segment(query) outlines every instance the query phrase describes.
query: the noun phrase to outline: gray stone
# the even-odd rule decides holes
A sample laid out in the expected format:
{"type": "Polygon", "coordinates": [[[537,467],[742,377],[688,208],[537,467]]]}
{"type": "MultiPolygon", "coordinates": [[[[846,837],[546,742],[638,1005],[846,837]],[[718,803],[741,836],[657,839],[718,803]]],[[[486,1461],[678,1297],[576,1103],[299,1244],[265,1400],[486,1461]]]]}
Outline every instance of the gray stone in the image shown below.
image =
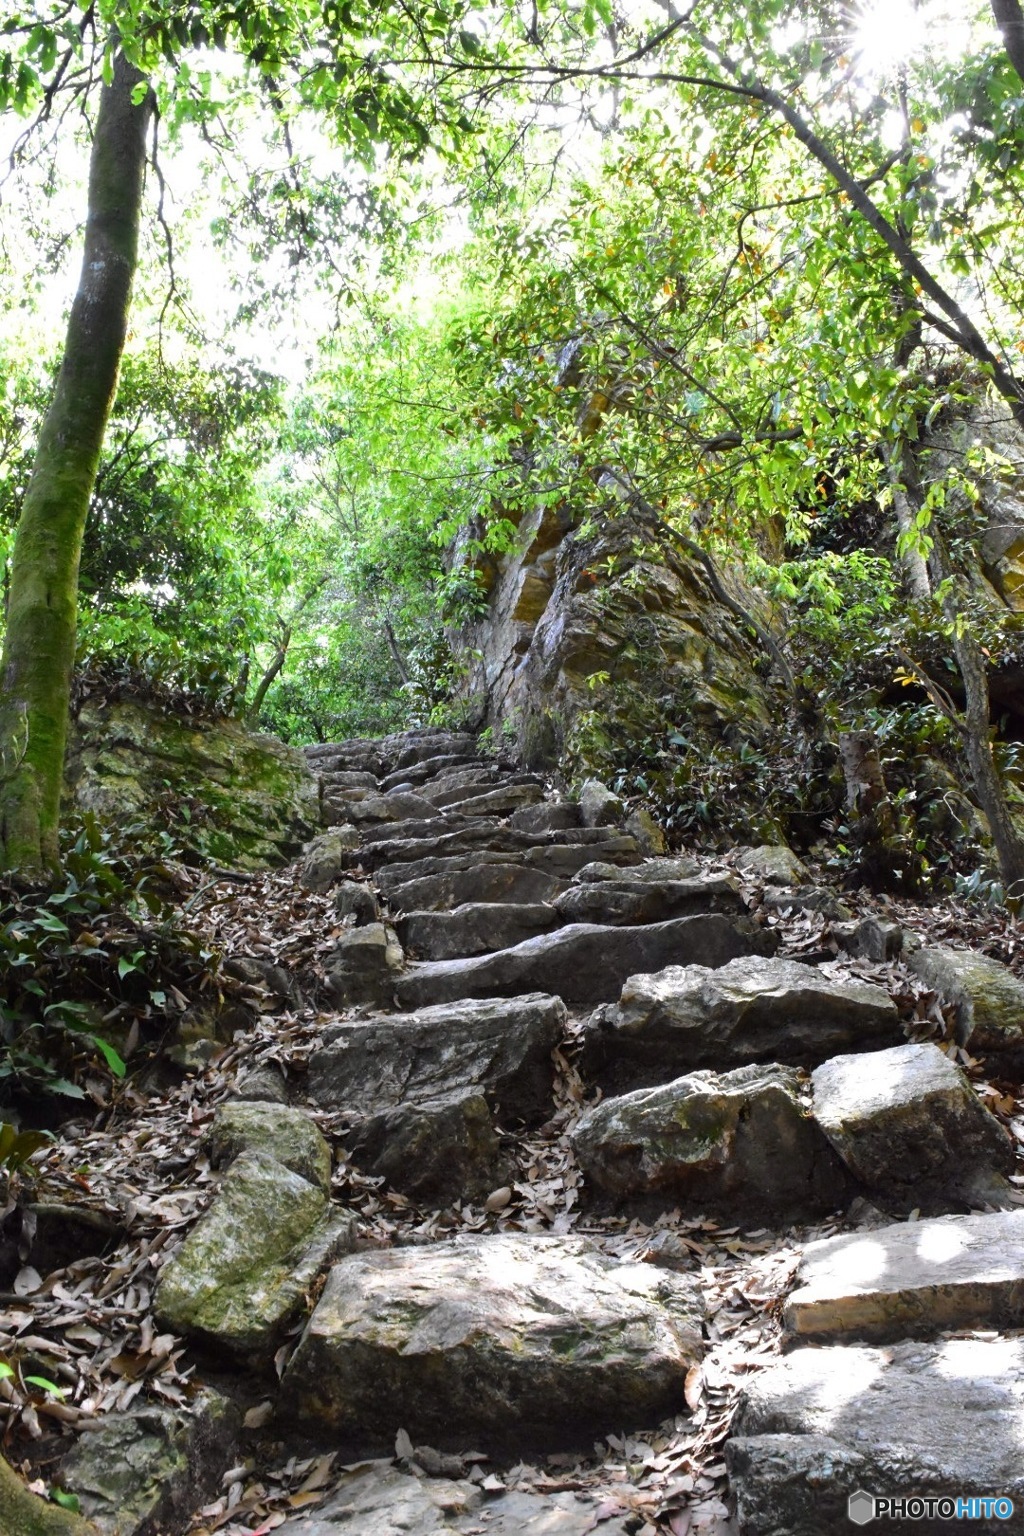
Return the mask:
{"type": "Polygon", "coordinates": [[[379,786],[376,776],[372,773],[364,771],[323,771],[318,775],[325,787],[377,791],[379,786]]]}
{"type": "Polygon", "coordinates": [[[336,1265],[283,1378],[284,1409],[302,1425],[367,1449],[391,1447],[400,1426],[416,1441],[464,1450],[469,1443],[510,1453],[518,1448],[588,1444],[593,1435],[630,1422],[650,1422],[679,1410],[686,1371],[702,1356],[701,1303],[695,1281],[644,1264],[617,1264],[578,1238],[503,1234],[349,1257],[336,1265]]]}
{"type": "Polygon", "coordinates": [[[213,1167],[225,1166],[246,1150],[263,1152],[328,1195],[331,1181],[331,1153],[329,1145],[311,1118],[301,1110],[273,1103],[233,1100],[219,1105],[210,1134],[210,1150],[213,1167]]]}
{"type": "Polygon", "coordinates": [[[424,793],[429,786],[439,785],[445,782],[458,782],[461,774],[466,782],[475,775],[486,774],[490,771],[484,761],[474,753],[459,753],[436,755],[418,764],[406,766],[382,778],[380,789],[388,791],[402,784],[410,784],[417,787],[424,793]]]}
{"type": "Polygon", "coordinates": [[[1015,1210],[914,1221],[814,1242],[805,1247],[796,1279],[797,1288],[788,1298],[784,1314],[787,1331],[797,1339],[839,1342],[852,1338],[881,1342],[931,1335],[940,1331],[976,1328],[1020,1329],[1024,1324],[1024,1210],[1015,1210]]]}
{"type": "Polygon", "coordinates": [[[852,920],[853,912],[830,889],[811,885],[800,885],[789,890],[768,886],[763,893],[763,904],[768,910],[783,912],[788,910],[820,913],[832,920],[843,922],[852,920]]]}
{"type": "Polygon", "coordinates": [[[373,923],[352,930],[341,937],[325,959],[326,989],[333,1002],[340,1007],[366,1002],[382,1004],[390,1000],[404,961],[401,945],[393,929],[381,923],[373,923]]]}
{"type": "Polygon", "coordinates": [[[808,880],[808,870],[789,847],[784,844],[766,844],[737,850],[734,856],[735,866],[749,879],[770,885],[798,886],[808,880]]]}
{"type": "Polygon", "coordinates": [[[341,877],[349,862],[351,854],[359,847],[359,837],[355,827],[343,826],[320,835],[307,846],[299,872],[300,883],[307,889],[317,893],[324,893],[341,877]]]}
{"type": "MultiPolygon", "coordinates": [[[[978,1530],[1024,1533],[1024,1467],[1021,1456],[1021,1423],[1024,1418],[1024,1341],[953,1339],[931,1345],[910,1342],[884,1348],[841,1346],[797,1350],[780,1361],[746,1377],[741,1407],[725,1452],[742,1531],[748,1536],[816,1536],[850,1529],[846,1499],[859,1489],[884,1497],[926,1496],[958,1498],[1006,1495],[1015,1502],[1012,1520],[975,1523],[978,1530]]],[[[938,1531],[966,1526],[969,1522],[879,1520],[878,1528],[901,1533],[938,1531]]]]}
{"type": "Polygon", "coordinates": [[[337,915],[343,919],[353,916],[356,926],[366,926],[379,920],[379,911],[376,898],[372,890],[368,885],[355,881],[346,881],[339,883],[334,896],[334,908],[337,915]]]}
{"type": "Polygon", "coordinates": [[[1007,1053],[1020,1065],[1024,1066],[1024,983],[998,960],[974,951],[927,945],[908,955],[907,965],[930,987],[956,1005],[956,1039],[974,1054],[1007,1053]]]}
{"type": "Polygon", "coordinates": [[[572,829],[581,825],[579,804],[569,801],[557,801],[529,806],[516,811],[511,818],[511,825],[518,829],[533,832],[572,829]]]}
{"type": "Polygon", "coordinates": [[[535,784],[520,785],[504,785],[460,798],[449,806],[452,813],[509,816],[523,807],[535,805],[543,799],[543,789],[535,784]]]}
{"type": "MultiPolygon", "coordinates": [[[[570,878],[586,865],[592,862],[595,851],[599,851],[602,862],[619,866],[632,866],[639,862],[639,853],[635,840],[627,835],[610,835],[603,829],[593,829],[593,833],[602,839],[598,850],[592,843],[572,842],[531,847],[523,853],[523,862],[529,867],[544,870],[561,878],[570,878]]],[[[564,834],[573,839],[582,837],[588,829],[581,829],[564,834]]]]}
{"type": "Polygon", "coordinates": [[[505,1125],[519,1120],[535,1126],[550,1116],[552,1087],[551,1051],[562,1038],[566,1017],[564,1005],[555,997],[532,993],[505,1001],[486,999],[423,1009],[411,1014],[342,1023],[324,1030],[324,1045],[309,1059],[308,1092],[316,1104],[329,1109],[348,1108],[371,1112],[406,1102],[425,1103],[465,1087],[485,1094],[505,1125]]]}
{"type": "Polygon", "coordinates": [[[714,875],[679,881],[637,880],[617,869],[617,878],[576,884],[559,896],[553,905],[565,922],[586,922],[620,925],[657,923],[679,917],[712,912],[744,914],[747,910],[737,879],[727,875],[714,875]]]}
{"type": "Polygon", "coordinates": [[[395,927],[404,948],[416,957],[429,960],[441,960],[487,953],[510,947],[535,934],[546,932],[559,924],[559,913],[552,905],[513,903],[469,903],[448,911],[413,912],[396,920],[395,927]]]}
{"type": "Polygon", "coordinates": [[[565,883],[542,871],[511,863],[481,864],[473,868],[429,876],[390,887],[389,900],[392,910],[398,912],[440,911],[468,904],[486,903],[505,904],[511,903],[534,904],[551,901],[565,889],[565,883]]]}
{"type": "Polygon", "coordinates": [[[259,1063],[253,1067],[240,1073],[233,1086],[233,1096],[244,1101],[282,1105],[288,1102],[288,1088],[279,1066],[275,1063],[259,1063]]]}
{"type": "Polygon", "coordinates": [[[635,838],[642,854],[658,856],[666,854],[667,844],[664,831],[651,813],[644,806],[631,811],[626,819],[624,825],[627,832],[635,838]]]}
{"type": "Polygon", "coordinates": [[[584,1114],[571,1137],[580,1168],[599,1189],[619,1200],[658,1196],[669,1204],[784,1220],[808,1219],[837,1209],[851,1194],[848,1174],[805,1107],[806,1083],[798,1071],[776,1065],[743,1067],[728,1073],[698,1072],[661,1086],[605,1100],[584,1114]]]}
{"type": "Polygon", "coordinates": [[[899,924],[869,916],[856,921],[831,924],[831,935],[847,953],[855,957],[881,962],[899,959],[903,950],[904,932],[899,924]]]}
{"type": "Polygon", "coordinates": [[[512,1176],[511,1164],[495,1130],[486,1098],[481,1091],[468,1086],[436,1100],[401,1105],[383,1110],[361,1122],[349,1139],[348,1148],[352,1160],[368,1174],[384,1177],[393,1188],[415,1200],[443,1206],[457,1199],[480,1201],[512,1176]]]}
{"type": "Polygon", "coordinates": [[[830,965],[815,967],[795,961],[749,955],[712,969],[699,965],[673,965],[654,973],[631,975],[626,981],[617,1007],[598,1010],[586,1027],[582,1060],[584,1071],[607,1088],[646,1087],[703,1067],[726,1068],[771,1060],[806,1065],[850,1046],[871,1050],[899,1038],[897,1008],[884,990],[862,981],[845,979],[830,965]]]}
{"type": "Polygon", "coordinates": [[[963,1072],[934,1044],[921,1042],[861,1055],[841,1055],[819,1066],[812,1075],[815,1117],[839,1154],[880,1205],[895,1212],[919,1207],[934,1212],[1005,1199],[1007,1186],[1001,1176],[1012,1172],[1015,1160],[1014,1145],[1008,1133],[978,1099],[963,1072]]]}
{"type": "Polygon", "coordinates": [[[625,815],[625,809],[622,799],[599,780],[590,779],[583,784],[579,797],[581,823],[585,827],[597,827],[618,825],[625,815]]]}
{"type": "MultiPolygon", "coordinates": [[[[688,856],[675,856],[660,858],[645,858],[630,869],[629,879],[633,880],[657,882],[686,880],[700,875],[701,871],[698,861],[688,856]]],[[[623,877],[621,868],[607,862],[602,855],[602,859],[582,866],[576,876],[577,882],[586,883],[608,880],[619,880],[623,877]]]]}
{"type": "MultiPolygon", "coordinates": [[[[517,1491],[485,1495],[477,1484],[464,1478],[415,1476],[387,1461],[361,1463],[346,1473],[323,1507],[287,1521],[279,1529],[281,1536],[483,1536],[584,1536],[593,1531],[597,1502],[585,1492],[537,1494],[517,1491]]],[[[626,1515],[600,1519],[600,1536],[625,1536],[634,1529],[626,1515]]]]}
{"type": "Polygon", "coordinates": [[[241,1414],[227,1399],[206,1388],[185,1408],[142,1406],[81,1423],[80,1434],[61,1471],[64,1486],[79,1498],[82,1513],[102,1536],[146,1536],[159,1530],[184,1528],[196,1509],[219,1488],[221,1476],[231,1461],[241,1425],[241,1414]]]}
{"type": "Polygon", "coordinates": [[[161,1271],[154,1295],[154,1310],[163,1325],[184,1336],[201,1339],[254,1364],[269,1365],[284,1328],[298,1315],[310,1284],[339,1253],[352,1246],[354,1223],[345,1213],[331,1213],[323,1192],[263,1152],[243,1152],[232,1164],[208,1209],[161,1271]]]}
{"type": "Polygon", "coordinates": [[[431,820],[441,814],[430,801],[410,791],[393,790],[385,794],[368,793],[365,797],[349,804],[349,820],[360,829],[368,824],[421,820],[431,820]]]}
{"type": "Polygon", "coordinates": [[[269,960],[258,957],[241,955],[227,957],[223,962],[222,969],[225,974],[264,991],[269,998],[281,1005],[298,1009],[304,1006],[303,996],[297,980],[290,970],[269,960]]]}
{"type": "Polygon", "coordinates": [[[626,977],[638,966],[657,969],[673,961],[718,966],[738,956],[770,952],[778,940],[746,919],[707,914],[647,926],[614,928],[577,923],[493,954],[457,960],[413,964],[396,984],[399,1006],[413,1007],[470,997],[510,996],[529,988],[553,992],[570,1004],[590,1004],[616,997],[626,977]]]}
{"type": "MultiPolygon", "coordinates": [[[[623,836],[610,836],[600,828],[595,835],[603,840],[598,850],[589,843],[570,843],[536,842],[537,834],[525,834],[508,828],[495,835],[495,841],[503,845],[508,840],[528,839],[527,848],[483,847],[410,860],[395,859],[392,863],[378,864],[374,880],[385,895],[398,886],[420,879],[466,872],[488,865],[516,865],[536,870],[561,879],[570,879],[599,852],[610,867],[638,865],[639,857],[634,839],[623,836]]],[[[579,836],[581,832],[571,833],[564,836],[579,836]]]]}

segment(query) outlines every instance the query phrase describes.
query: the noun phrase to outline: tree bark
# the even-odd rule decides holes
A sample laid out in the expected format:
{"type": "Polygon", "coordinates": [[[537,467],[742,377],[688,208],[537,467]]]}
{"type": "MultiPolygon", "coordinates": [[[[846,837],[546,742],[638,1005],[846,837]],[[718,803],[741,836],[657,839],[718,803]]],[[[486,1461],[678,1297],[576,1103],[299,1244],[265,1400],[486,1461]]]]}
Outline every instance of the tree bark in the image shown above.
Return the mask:
{"type": "Polygon", "coordinates": [[[54,394],[42,426],[14,548],[6,634],[0,668],[0,866],[34,879],[59,869],[58,826],[70,688],[75,652],[78,572],[83,534],[126,335],[137,250],[146,156],[146,130],[154,107],[150,91],[136,104],[132,94],[145,80],[138,70],[118,51],[111,81],[102,90],[91,155],[84,257],[54,394]]]}
{"type": "Polygon", "coordinates": [[[72,1513],[46,1501],[29,1491],[7,1461],[0,1457],[0,1528],[5,1536],[97,1536],[95,1527],[72,1513]]]}
{"type": "Polygon", "coordinates": [[[1003,38],[1008,57],[1019,77],[1024,81],[1024,12],[1018,0],[991,0],[992,11],[1003,38]]]}

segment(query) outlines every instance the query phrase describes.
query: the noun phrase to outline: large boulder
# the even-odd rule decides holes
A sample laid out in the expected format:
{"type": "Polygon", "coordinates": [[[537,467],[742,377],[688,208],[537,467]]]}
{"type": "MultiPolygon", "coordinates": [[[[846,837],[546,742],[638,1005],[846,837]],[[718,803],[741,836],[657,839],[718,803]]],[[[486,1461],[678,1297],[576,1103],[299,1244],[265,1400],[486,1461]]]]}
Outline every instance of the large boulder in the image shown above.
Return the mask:
{"type": "Polygon", "coordinates": [[[310,1057],[307,1082],[309,1096],[319,1107],[373,1113],[405,1103],[426,1103],[464,1089],[485,1095],[506,1125],[521,1121],[534,1126],[550,1116],[552,1108],[551,1052],[563,1036],[566,1008],[557,997],[536,993],[505,1000],[480,999],[422,1009],[414,1013],[343,1022],[323,1029],[323,1045],[310,1057]]]}
{"type": "Polygon", "coordinates": [[[161,1272],[154,1295],[154,1309],[162,1324],[178,1334],[201,1340],[253,1364],[268,1365],[285,1328],[298,1315],[310,1285],[336,1256],[352,1246],[355,1225],[346,1213],[331,1212],[323,1191],[263,1152],[246,1151],[233,1161],[212,1203],[161,1272]]]}
{"type": "Polygon", "coordinates": [[[176,818],[176,834],[192,848],[223,865],[258,869],[294,858],[320,824],[319,788],[301,753],[271,736],[251,734],[237,719],[179,714],[133,697],[105,703],[88,697],[71,721],[65,776],[66,796],[78,807],[115,824],[151,826],[155,839],[170,799],[189,806],[189,819],[176,818]]]}
{"type": "Polygon", "coordinates": [[[603,925],[576,923],[489,955],[412,965],[399,980],[395,992],[401,1006],[414,1007],[471,997],[510,996],[532,988],[559,994],[568,1004],[591,1004],[613,999],[636,966],[653,970],[675,962],[717,967],[737,957],[771,953],[778,939],[746,918],[715,914],[687,917],[644,926],[608,927],[603,925]]]}
{"type": "Polygon", "coordinates": [[[764,958],[762,950],[711,968],[701,964],[671,965],[660,971],[629,975],[616,1006],[598,1011],[589,1022],[584,1035],[583,1066],[587,1075],[609,1090],[654,1085],[703,1067],[723,1069],[759,1062],[813,1064],[843,1049],[875,1049],[899,1038],[897,1009],[887,993],[873,984],[847,978],[831,964],[815,967],[788,959],[764,958]]]}
{"type": "Polygon", "coordinates": [[[925,983],[955,1005],[956,1040],[973,1053],[999,1055],[1003,1070],[1010,1066],[1017,1070],[1024,1068],[1024,983],[998,960],[975,951],[939,946],[927,946],[911,951],[907,963],[925,983]]]}
{"type": "Polygon", "coordinates": [[[850,1193],[849,1177],[805,1107],[806,1081],[793,1069],[770,1065],[745,1067],[725,1074],[698,1072],[664,1085],[605,1100],[584,1114],[571,1138],[576,1157],[585,1174],[599,1189],[620,1200],[656,1196],[670,1204],[779,1220],[809,1219],[835,1209],[850,1193]]]}
{"type": "Polygon", "coordinates": [[[242,1418],[234,1403],[206,1388],[185,1408],[145,1405],[88,1422],[62,1467],[62,1482],[78,1499],[82,1512],[102,1536],[148,1536],[153,1531],[184,1528],[199,1505],[219,1487],[222,1474],[231,1463],[242,1418]]]}
{"type": "Polygon", "coordinates": [[[685,1374],[702,1356],[700,1293],[692,1280],[645,1265],[615,1263],[578,1238],[504,1234],[348,1257],[336,1266],[283,1377],[284,1409],[298,1424],[354,1447],[390,1449],[400,1427],[416,1440],[445,1448],[500,1447],[503,1455],[518,1448],[587,1445],[594,1435],[629,1422],[650,1422],[682,1409],[685,1374]]]}
{"type": "Polygon", "coordinates": [[[861,1055],[839,1056],[818,1067],[812,1075],[815,1116],[829,1140],[854,1174],[886,1208],[897,1213],[919,1207],[934,1213],[1007,1198],[1005,1176],[1014,1170],[1015,1152],[1010,1136],[976,1096],[963,1072],[935,1045],[921,1042],[861,1055]]]}
{"type": "Polygon", "coordinates": [[[787,1330],[796,1338],[841,1342],[849,1337],[880,1342],[970,1328],[1021,1328],[1024,1324],[1024,1210],[1013,1210],[917,1221],[820,1240],[805,1247],[796,1279],[797,1289],[789,1295],[784,1313],[787,1330]]]}
{"type": "Polygon", "coordinates": [[[953,1501],[944,1521],[922,1509],[908,1520],[880,1520],[879,1529],[937,1532],[957,1528],[956,1503],[960,1498],[1004,1496],[1013,1502],[1013,1517],[978,1525],[977,1529],[1024,1533],[1024,1465],[1021,1458],[1021,1424],[1024,1417],[1024,1344],[1022,1340],[949,1339],[937,1344],[904,1343],[888,1348],[841,1346],[799,1350],[749,1377],[725,1454],[744,1536],[813,1536],[849,1530],[848,1498],[859,1493],[856,1524],[862,1524],[875,1513],[873,1499],[916,1496],[953,1501]]]}
{"type": "Polygon", "coordinates": [[[745,847],[737,850],[734,860],[736,866],[748,879],[768,885],[799,886],[807,879],[807,868],[786,844],[763,844],[755,847],[745,847]]]}

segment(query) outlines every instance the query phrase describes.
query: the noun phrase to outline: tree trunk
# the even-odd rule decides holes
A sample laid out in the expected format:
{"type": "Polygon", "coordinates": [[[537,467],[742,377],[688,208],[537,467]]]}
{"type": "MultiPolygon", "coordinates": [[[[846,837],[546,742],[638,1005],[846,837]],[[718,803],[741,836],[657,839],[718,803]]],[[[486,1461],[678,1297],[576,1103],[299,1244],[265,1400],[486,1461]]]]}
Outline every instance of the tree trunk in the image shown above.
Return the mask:
{"type": "Polygon", "coordinates": [[[1018,0],[991,0],[992,9],[997,24],[1002,34],[1008,56],[1019,77],[1024,81],[1024,12],[1018,0]]]}
{"type": "Polygon", "coordinates": [[[1011,814],[1004,787],[993,757],[990,735],[990,702],[985,659],[977,641],[967,633],[958,635],[954,626],[952,645],[965,690],[965,707],[962,734],[965,752],[978,800],[988,822],[1007,899],[1018,903],[1024,896],[1024,843],[1011,814]]]}
{"type": "Polygon", "coordinates": [[[0,867],[35,877],[58,870],[58,821],[76,632],[78,570],[84,529],[108,416],[115,395],[135,270],[146,155],[146,129],[152,113],[151,92],[135,105],[131,96],[144,77],[118,52],[111,83],[102,89],[91,156],[84,258],[54,395],[43,423],[14,548],[6,635],[0,669],[0,867]]]}
{"type": "Polygon", "coordinates": [[[95,1527],[57,1505],[49,1503],[29,1491],[7,1461],[0,1457],[0,1530],[7,1536],[96,1536],[95,1527]]]}

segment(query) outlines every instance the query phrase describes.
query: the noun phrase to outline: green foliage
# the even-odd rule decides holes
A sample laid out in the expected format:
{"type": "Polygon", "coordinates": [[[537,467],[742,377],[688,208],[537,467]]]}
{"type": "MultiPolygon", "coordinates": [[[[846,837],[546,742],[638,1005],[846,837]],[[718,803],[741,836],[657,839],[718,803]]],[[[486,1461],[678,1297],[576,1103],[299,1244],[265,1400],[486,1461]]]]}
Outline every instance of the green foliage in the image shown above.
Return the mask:
{"type": "Polygon", "coordinates": [[[105,1097],[104,1081],[125,1076],[124,1054],[165,1028],[175,1009],[167,997],[174,987],[199,986],[212,973],[214,957],[172,922],[169,898],[173,876],[166,861],[173,851],[169,837],[160,855],[141,856],[129,851],[137,829],[125,826],[116,837],[87,814],[63,834],[63,888],[34,890],[0,884],[0,1036],[6,1048],[0,1067],[0,1089],[5,1094],[44,1093],[77,1099],[105,1097]]]}
{"type": "MultiPolygon", "coordinates": [[[[20,1173],[36,1154],[51,1143],[52,1137],[49,1132],[33,1130],[21,1130],[13,1124],[0,1121],[0,1175],[8,1179],[20,1173]]],[[[5,1374],[0,1367],[0,1378],[5,1374]]]]}

